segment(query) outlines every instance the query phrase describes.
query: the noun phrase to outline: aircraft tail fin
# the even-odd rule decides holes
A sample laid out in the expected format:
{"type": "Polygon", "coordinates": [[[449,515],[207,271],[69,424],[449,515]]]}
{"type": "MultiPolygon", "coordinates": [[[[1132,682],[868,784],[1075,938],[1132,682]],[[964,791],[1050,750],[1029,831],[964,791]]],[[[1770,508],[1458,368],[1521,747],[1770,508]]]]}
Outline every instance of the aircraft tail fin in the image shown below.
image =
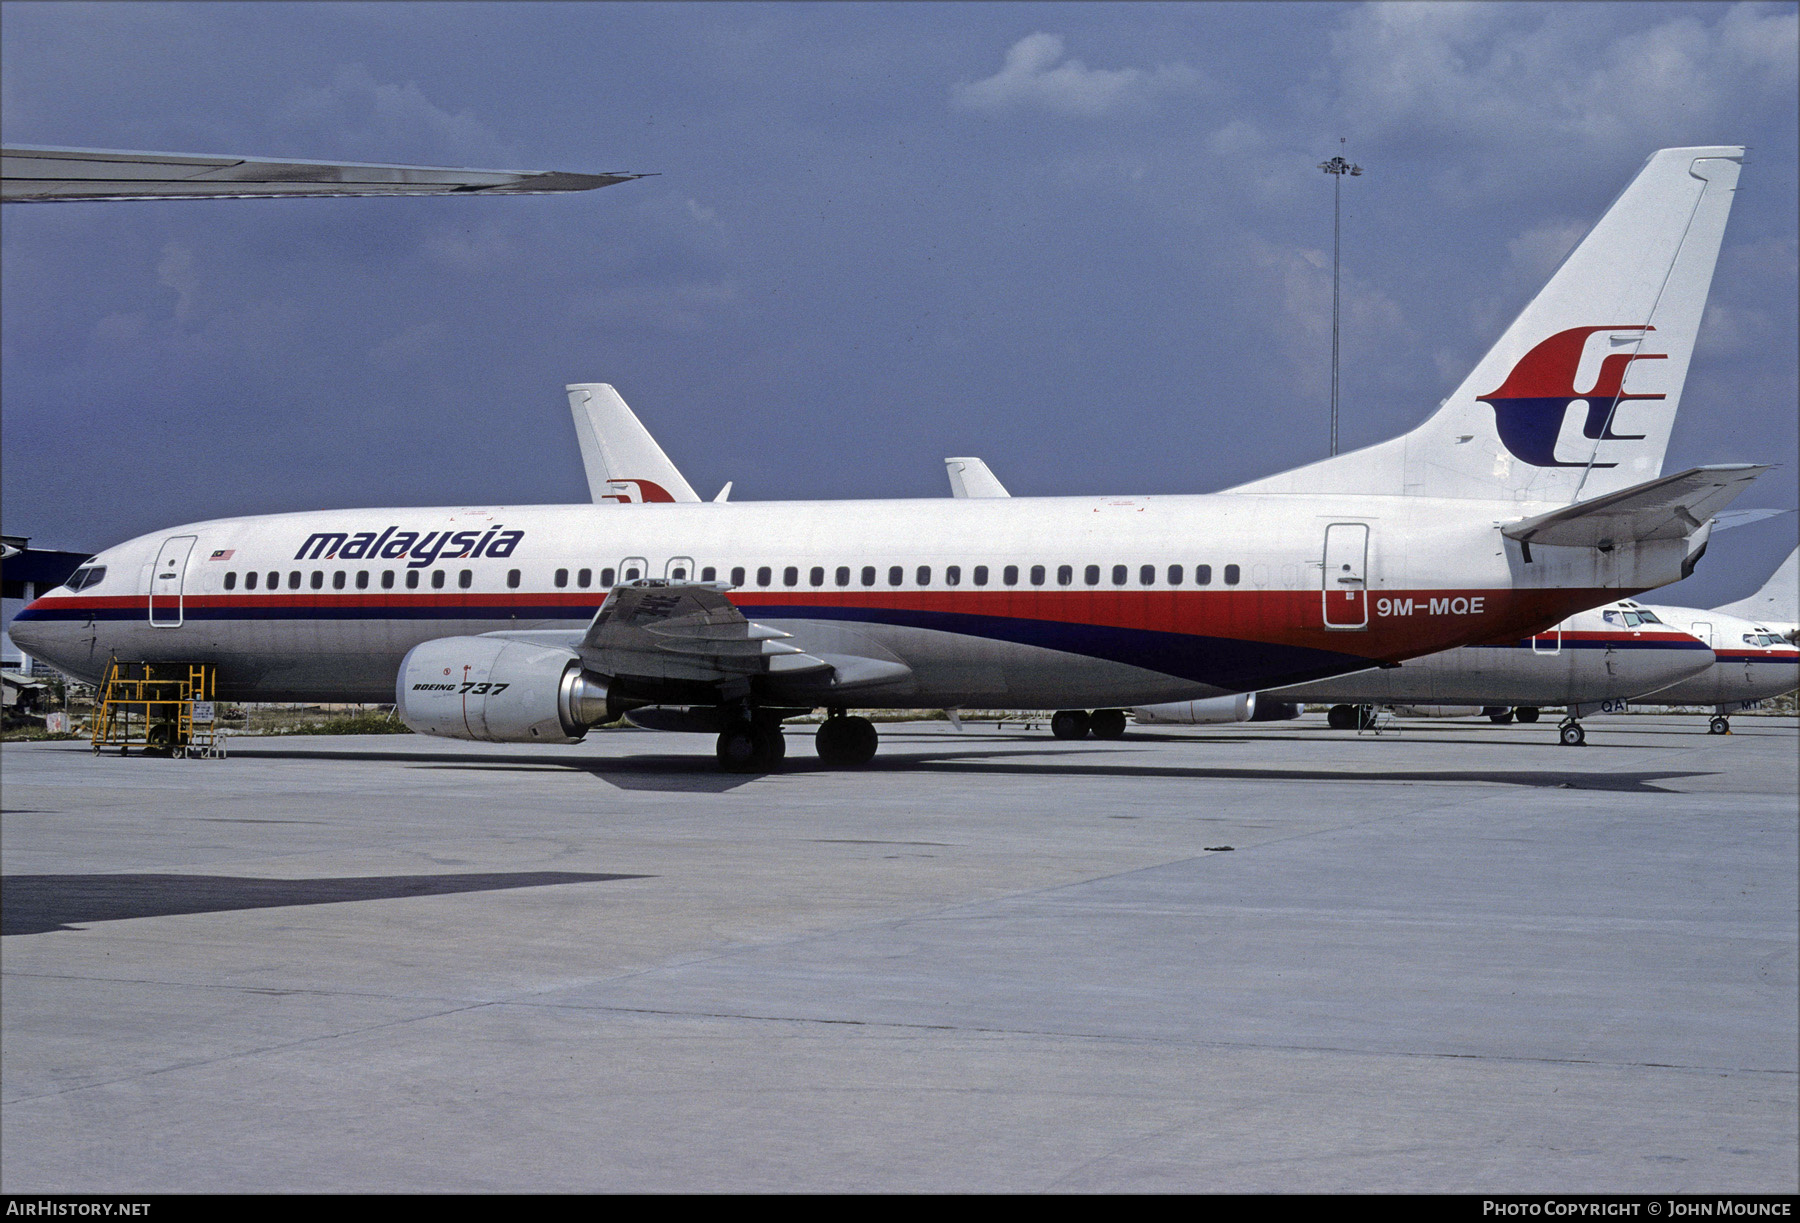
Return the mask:
{"type": "Polygon", "coordinates": [[[699,502],[700,498],[613,387],[604,383],[567,385],[569,401],[592,500],[597,504],[604,502],[699,502]]]}
{"type": "Polygon", "coordinates": [[[1230,490],[1236,492],[1345,492],[1571,503],[1629,487],[1659,476],[1736,187],[1743,151],[1741,146],[1667,149],[1657,152],[1439,410],[1410,434],[1230,490]]]}
{"type": "Polygon", "coordinates": [[[1011,494],[979,457],[946,457],[945,463],[954,498],[1008,498],[1011,494]]]}
{"type": "Polygon", "coordinates": [[[1715,610],[1772,627],[1792,625],[1800,620],[1800,548],[1790,553],[1764,586],[1751,596],[1715,610]]]}

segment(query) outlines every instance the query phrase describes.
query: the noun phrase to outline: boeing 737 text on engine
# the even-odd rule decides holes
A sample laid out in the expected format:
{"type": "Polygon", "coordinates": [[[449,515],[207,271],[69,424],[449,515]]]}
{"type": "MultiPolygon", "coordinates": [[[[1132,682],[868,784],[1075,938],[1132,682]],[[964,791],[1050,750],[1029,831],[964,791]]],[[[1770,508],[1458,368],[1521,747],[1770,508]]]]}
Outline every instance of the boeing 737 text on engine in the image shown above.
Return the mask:
{"type": "MultiPolygon", "coordinates": [[[[670,503],[330,512],[222,519],[174,528],[112,547],[18,616],[11,633],[22,647],[82,679],[98,679],[111,658],[212,664],[220,700],[395,700],[401,717],[423,733],[492,741],[575,742],[593,725],[635,708],[665,724],[712,731],[727,768],[766,769],[782,758],[781,719],[825,706],[817,750],[831,764],[863,763],[876,751],[875,729],[851,707],[1121,708],[1278,688],[1374,668],[1475,642],[1529,638],[1576,612],[1679,580],[1705,551],[1711,518],[1765,468],[1742,463],[1659,475],[1740,169],[1741,148],[1658,151],[1456,391],[1410,434],[1214,495],[766,503],[700,502],[684,484],[670,503]]],[[[583,384],[571,394],[610,396],[603,384],[583,384]]]]}

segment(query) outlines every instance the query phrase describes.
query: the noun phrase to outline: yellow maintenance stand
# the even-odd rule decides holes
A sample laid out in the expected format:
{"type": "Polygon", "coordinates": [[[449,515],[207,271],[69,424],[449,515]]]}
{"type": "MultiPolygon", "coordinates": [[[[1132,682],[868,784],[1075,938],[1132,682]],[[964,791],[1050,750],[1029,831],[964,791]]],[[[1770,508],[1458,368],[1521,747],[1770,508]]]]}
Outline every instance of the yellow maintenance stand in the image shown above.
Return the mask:
{"type": "Polygon", "coordinates": [[[123,756],[135,745],[148,756],[224,758],[224,741],[216,733],[214,693],[216,669],[209,664],[132,662],[114,658],[99,688],[93,724],[93,753],[115,746],[123,756]]]}

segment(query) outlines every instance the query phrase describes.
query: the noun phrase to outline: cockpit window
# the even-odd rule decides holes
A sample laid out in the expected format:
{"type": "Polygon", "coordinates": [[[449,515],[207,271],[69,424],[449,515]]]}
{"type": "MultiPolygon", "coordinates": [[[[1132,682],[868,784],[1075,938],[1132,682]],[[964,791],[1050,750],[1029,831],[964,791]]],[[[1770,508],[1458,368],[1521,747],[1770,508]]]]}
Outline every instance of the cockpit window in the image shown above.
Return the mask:
{"type": "Polygon", "coordinates": [[[78,592],[97,584],[104,579],[107,571],[105,566],[84,565],[76,570],[65,582],[67,589],[78,592]]]}
{"type": "Polygon", "coordinates": [[[1647,610],[1640,609],[1637,613],[1643,623],[1650,624],[1664,624],[1655,614],[1647,610]]]}

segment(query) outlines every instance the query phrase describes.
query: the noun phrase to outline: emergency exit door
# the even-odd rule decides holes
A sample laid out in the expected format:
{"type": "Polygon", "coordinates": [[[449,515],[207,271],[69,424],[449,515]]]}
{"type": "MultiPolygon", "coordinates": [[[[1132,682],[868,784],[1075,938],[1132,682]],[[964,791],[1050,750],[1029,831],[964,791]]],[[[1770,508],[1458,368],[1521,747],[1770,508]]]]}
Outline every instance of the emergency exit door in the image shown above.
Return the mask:
{"type": "Polygon", "coordinates": [[[1354,630],[1367,628],[1368,621],[1368,601],[1366,587],[1367,554],[1369,527],[1362,523],[1344,524],[1328,525],[1325,535],[1323,574],[1323,618],[1326,629],[1354,630]]]}

